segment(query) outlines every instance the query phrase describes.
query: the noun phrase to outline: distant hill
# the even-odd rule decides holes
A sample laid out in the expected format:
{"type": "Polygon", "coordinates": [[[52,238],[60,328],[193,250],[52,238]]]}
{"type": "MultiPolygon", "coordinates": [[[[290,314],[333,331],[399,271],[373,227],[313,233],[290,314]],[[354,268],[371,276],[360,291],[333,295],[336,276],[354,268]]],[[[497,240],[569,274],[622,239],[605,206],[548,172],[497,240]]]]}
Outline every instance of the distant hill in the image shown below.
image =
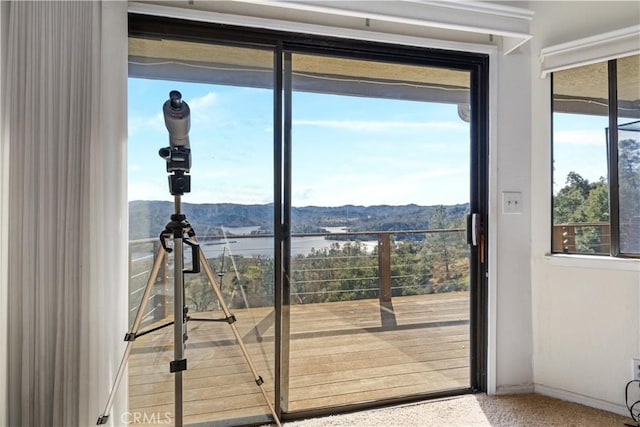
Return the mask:
{"type": "MultiPolygon", "coordinates": [[[[323,232],[324,227],[347,227],[352,231],[387,231],[421,229],[429,229],[429,221],[434,211],[441,205],[429,206],[422,206],[412,204],[399,206],[384,205],[366,206],[347,205],[338,207],[319,207],[313,206],[292,208],[293,233],[323,232]]],[[[199,236],[219,234],[221,226],[228,227],[258,227],[261,233],[271,233],[273,229],[273,204],[247,205],[226,203],[210,204],[196,204],[182,203],[182,211],[199,236]]],[[[164,228],[174,210],[174,203],[166,201],[133,201],[129,203],[130,239],[157,237],[164,228]]],[[[468,210],[469,204],[444,206],[448,221],[461,224],[468,210]]]]}

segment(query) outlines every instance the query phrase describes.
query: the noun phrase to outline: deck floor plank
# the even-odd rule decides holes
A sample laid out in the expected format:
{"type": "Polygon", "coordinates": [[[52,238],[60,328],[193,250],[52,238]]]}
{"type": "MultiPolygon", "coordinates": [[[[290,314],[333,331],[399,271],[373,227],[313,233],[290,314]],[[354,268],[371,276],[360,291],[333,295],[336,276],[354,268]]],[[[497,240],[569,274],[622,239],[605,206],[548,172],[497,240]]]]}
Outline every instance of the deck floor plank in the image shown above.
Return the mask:
{"type": "MultiPolygon", "coordinates": [[[[365,300],[291,306],[291,319],[289,411],[355,403],[469,386],[469,295],[465,292],[393,298],[392,304],[382,307],[377,300],[365,300]]],[[[270,412],[242,354],[229,325],[225,323],[188,322],[189,338],[186,345],[187,369],[184,373],[184,405],[185,423],[264,416],[270,412]]],[[[169,362],[173,359],[172,326],[143,337],[135,343],[128,365],[129,411],[156,414],[173,413],[174,376],[168,371],[169,362]]],[[[235,323],[257,372],[265,381],[265,389],[273,399],[274,365],[274,329],[272,308],[237,309],[235,323]],[[258,340],[255,327],[261,325],[258,340]]],[[[205,313],[202,317],[216,317],[219,313],[205,313]]]]}

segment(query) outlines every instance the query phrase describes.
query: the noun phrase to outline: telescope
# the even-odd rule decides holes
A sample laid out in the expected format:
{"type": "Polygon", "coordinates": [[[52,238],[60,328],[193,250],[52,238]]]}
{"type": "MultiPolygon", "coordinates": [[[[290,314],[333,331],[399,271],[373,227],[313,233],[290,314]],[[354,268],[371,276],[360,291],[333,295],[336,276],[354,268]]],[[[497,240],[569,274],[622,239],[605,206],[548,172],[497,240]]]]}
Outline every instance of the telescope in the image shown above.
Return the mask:
{"type": "Polygon", "coordinates": [[[167,171],[170,175],[168,176],[170,193],[175,196],[190,192],[190,177],[188,174],[191,167],[191,153],[188,134],[190,129],[190,109],[187,103],[182,100],[182,94],[178,91],[172,90],[169,95],[169,99],[163,104],[163,112],[165,124],[169,134],[169,147],[165,147],[159,150],[159,155],[166,160],[166,165],[167,171]]]}

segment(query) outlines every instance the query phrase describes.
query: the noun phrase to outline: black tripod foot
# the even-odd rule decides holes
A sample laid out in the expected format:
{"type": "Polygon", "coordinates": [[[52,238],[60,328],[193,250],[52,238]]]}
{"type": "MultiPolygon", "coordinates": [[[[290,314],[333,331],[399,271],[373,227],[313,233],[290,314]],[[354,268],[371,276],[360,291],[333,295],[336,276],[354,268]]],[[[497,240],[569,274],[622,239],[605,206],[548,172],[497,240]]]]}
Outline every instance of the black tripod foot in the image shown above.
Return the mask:
{"type": "Polygon", "coordinates": [[[109,415],[101,415],[98,419],[96,425],[103,425],[107,423],[108,421],[109,415]]]}

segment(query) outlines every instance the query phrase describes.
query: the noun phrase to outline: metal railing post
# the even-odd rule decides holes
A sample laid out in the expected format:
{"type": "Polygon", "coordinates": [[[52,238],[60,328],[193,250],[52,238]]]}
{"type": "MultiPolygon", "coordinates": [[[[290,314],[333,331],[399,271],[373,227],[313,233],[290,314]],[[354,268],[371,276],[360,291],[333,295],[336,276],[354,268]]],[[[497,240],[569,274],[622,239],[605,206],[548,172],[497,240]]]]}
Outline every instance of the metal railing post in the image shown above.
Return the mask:
{"type": "Polygon", "coordinates": [[[600,253],[607,254],[611,253],[611,228],[609,223],[599,225],[600,245],[600,253]]]}
{"type": "Polygon", "coordinates": [[[391,254],[390,235],[387,233],[380,233],[378,236],[378,259],[379,279],[380,289],[379,296],[380,302],[390,302],[392,297],[391,282],[391,254]]]}

